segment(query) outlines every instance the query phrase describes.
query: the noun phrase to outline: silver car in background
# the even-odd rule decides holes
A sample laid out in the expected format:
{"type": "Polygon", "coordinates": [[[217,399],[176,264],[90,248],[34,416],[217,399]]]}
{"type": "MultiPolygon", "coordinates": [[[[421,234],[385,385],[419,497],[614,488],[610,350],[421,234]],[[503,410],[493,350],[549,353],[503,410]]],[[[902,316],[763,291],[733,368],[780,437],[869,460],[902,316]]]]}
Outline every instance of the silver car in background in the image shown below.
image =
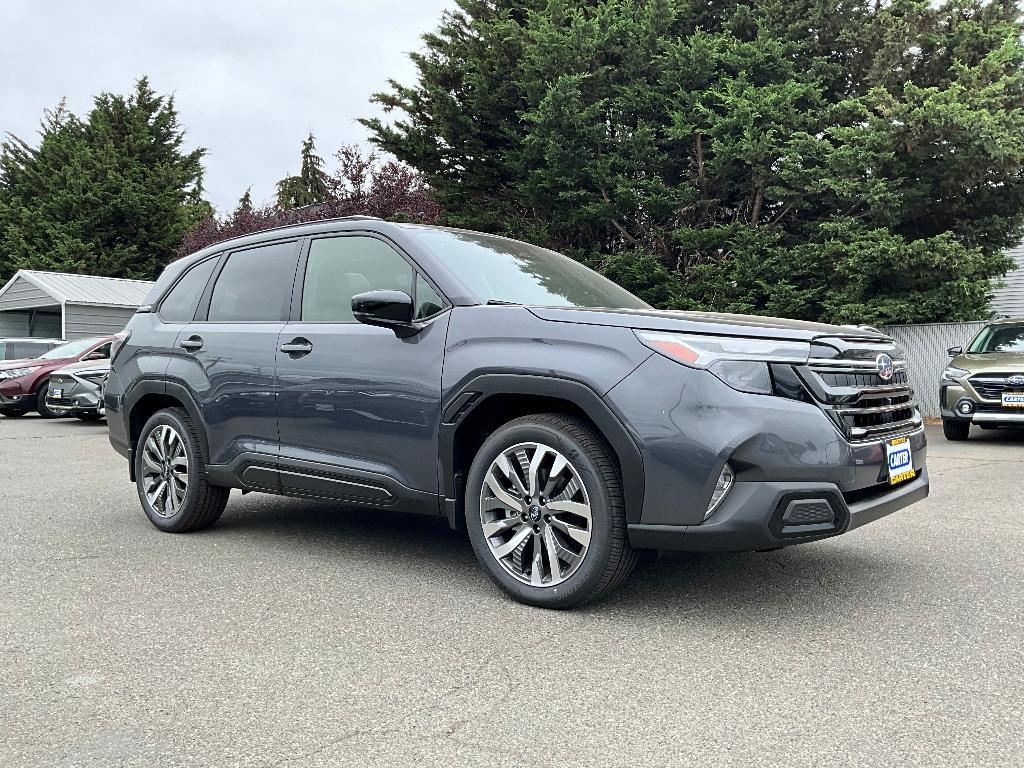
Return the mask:
{"type": "Polygon", "coordinates": [[[72,364],[58,370],[51,374],[46,399],[47,406],[61,415],[72,416],[87,421],[97,420],[105,416],[102,398],[102,389],[110,369],[110,360],[90,360],[72,364]]]}
{"type": "Polygon", "coordinates": [[[61,340],[55,339],[33,338],[0,338],[0,362],[8,362],[16,360],[23,360],[34,359],[63,343],[61,340]]]}

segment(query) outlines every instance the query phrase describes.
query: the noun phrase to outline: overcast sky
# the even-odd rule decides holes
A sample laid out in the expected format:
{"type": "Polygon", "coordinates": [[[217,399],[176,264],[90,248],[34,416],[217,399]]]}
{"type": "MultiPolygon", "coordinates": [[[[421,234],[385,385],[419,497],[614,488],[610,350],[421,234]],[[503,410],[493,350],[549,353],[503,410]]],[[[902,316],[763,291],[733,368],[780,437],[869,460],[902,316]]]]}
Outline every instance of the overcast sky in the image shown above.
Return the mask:
{"type": "Polygon", "coordinates": [[[277,179],[297,171],[300,143],[312,129],[321,155],[327,158],[343,143],[366,143],[366,132],[354,119],[380,114],[368,96],[384,88],[389,77],[411,84],[415,73],[406,53],[421,48],[420,35],[434,28],[451,0],[187,0],[2,0],[3,41],[0,45],[0,131],[13,133],[35,144],[41,113],[65,96],[76,115],[88,112],[92,96],[101,91],[128,93],[137,77],[146,74],[157,93],[173,93],[189,146],[206,146],[206,185],[208,198],[221,210],[230,210],[249,185],[255,202],[270,202],[277,179]]]}

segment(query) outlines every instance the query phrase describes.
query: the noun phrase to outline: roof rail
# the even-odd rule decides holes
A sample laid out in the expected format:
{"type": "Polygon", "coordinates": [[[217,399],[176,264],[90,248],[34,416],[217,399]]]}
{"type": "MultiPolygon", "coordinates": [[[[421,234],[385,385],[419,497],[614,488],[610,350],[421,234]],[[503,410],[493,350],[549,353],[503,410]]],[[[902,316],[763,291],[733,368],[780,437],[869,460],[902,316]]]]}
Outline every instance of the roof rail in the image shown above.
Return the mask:
{"type": "MultiPolygon", "coordinates": [[[[305,226],[340,221],[356,221],[360,220],[379,221],[387,221],[379,217],[364,215],[348,215],[350,216],[332,217],[290,223],[233,236],[204,247],[195,253],[239,239],[268,232],[272,232],[305,226]]],[[[302,211],[316,206],[307,206],[302,208],[291,209],[291,211],[302,211]]],[[[187,254],[177,258],[184,258],[193,254],[187,254]]]]}

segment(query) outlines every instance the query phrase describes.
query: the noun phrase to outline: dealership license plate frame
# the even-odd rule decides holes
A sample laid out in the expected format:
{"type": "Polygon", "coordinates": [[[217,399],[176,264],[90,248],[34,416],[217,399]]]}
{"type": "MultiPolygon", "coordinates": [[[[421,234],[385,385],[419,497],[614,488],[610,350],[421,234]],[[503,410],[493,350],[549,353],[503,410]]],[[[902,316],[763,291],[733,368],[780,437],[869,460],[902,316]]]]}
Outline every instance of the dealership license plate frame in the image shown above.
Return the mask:
{"type": "Polygon", "coordinates": [[[886,442],[886,460],[889,476],[889,485],[895,485],[913,479],[916,475],[913,465],[913,457],[909,437],[892,438],[886,442]]]}
{"type": "Polygon", "coordinates": [[[1005,391],[1001,393],[1001,403],[1004,408],[1024,408],[1024,391],[1017,391],[1005,392],[1005,391]]]}
{"type": "Polygon", "coordinates": [[[51,397],[54,399],[61,399],[63,396],[63,392],[64,392],[63,388],[55,388],[52,390],[51,397]]]}

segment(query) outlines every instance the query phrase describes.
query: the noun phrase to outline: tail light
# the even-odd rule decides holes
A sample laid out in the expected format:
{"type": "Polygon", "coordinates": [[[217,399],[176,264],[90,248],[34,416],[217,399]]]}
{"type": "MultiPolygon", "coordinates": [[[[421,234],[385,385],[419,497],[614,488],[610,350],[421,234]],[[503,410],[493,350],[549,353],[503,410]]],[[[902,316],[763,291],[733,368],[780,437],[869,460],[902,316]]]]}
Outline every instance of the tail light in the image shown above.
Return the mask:
{"type": "Polygon", "coordinates": [[[127,330],[123,330],[114,335],[111,345],[111,352],[110,359],[112,365],[119,353],[131,337],[131,331],[127,330]]]}

